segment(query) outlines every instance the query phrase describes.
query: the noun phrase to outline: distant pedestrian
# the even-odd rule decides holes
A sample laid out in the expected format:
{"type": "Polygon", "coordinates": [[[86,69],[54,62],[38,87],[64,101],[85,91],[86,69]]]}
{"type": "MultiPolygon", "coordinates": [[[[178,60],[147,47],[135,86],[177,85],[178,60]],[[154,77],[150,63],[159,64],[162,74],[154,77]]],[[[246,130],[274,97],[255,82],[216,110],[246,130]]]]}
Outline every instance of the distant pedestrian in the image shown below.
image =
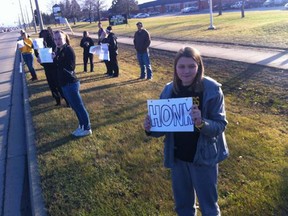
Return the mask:
{"type": "Polygon", "coordinates": [[[107,42],[108,44],[110,61],[107,62],[108,70],[108,76],[113,77],[118,77],[119,75],[119,69],[117,57],[118,53],[118,46],[117,39],[116,35],[112,32],[112,26],[108,26],[106,30],[107,36],[107,42]]]}
{"type": "MultiPolygon", "coordinates": [[[[66,102],[66,106],[69,107],[69,104],[65,98],[62,91],[57,78],[57,67],[55,63],[54,62],[48,63],[41,63],[38,52],[35,51],[35,54],[38,59],[38,61],[44,68],[45,74],[52,96],[56,101],[56,106],[62,105],[61,104],[61,97],[62,99],[63,97],[66,102]]],[[[49,28],[43,30],[39,33],[39,37],[44,39],[43,40],[44,46],[46,48],[52,48],[52,51],[55,51],[56,47],[53,36],[53,31],[51,27],[47,27],[49,28]]]]}
{"type": "Polygon", "coordinates": [[[145,28],[144,30],[142,22],[138,22],[136,25],[138,29],[135,33],[134,36],[134,46],[137,52],[137,57],[140,67],[141,70],[140,79],[145,79],[146,77],[146,72],[147,74],[147,79],[149,79],[149,80],[153,78],[153,75],[149,57],[149,47],[151,43],[151,38],[149,33],[145,28]]]}
{"type": "Polygon", "coordinates": [[[91,46],[94,46],[94,43],[92,39],[89,35],[88,31],[84,31],[83,34],[83,38],[81,40],[80,45],[83,49],[83,56],[84,68],[84,72],[87,72],[87,68],[88,58],[90,62],[90,72],[93,72],[94,70],[93,54],[89,52],[91,46]]]}
{"type": "MultiPolygon", "coordinates": [[[[107,34],[106,31],[103,31],[101,34],[100,38],[99,45],[107,43],[105,44],[108,44],[107,34]]],[[[108,75],[109,73],[108,74],[109,65],[109,61],[107,60],[103,60],[103,61],[105,64],[106,68],[106,72],[104,74],[108,75]]]]}
{"type": "Polygon", "coordinates": [[[105,31],[102,26],[102,24],[99,20],[98,25],[98,33],[97,31],[98,37],[98,45],[100,45],[102,40],[103,40],[103,32],[105,32],[105,31]]]}
{"type": "Polygon", "coordinates": [[[196,208],[196,194],[199,202],[202,215],[219,216],[221,215],[218,203],[218,193],[217,188],[218,180],[218,163],[227,158],[229,153],[224,133],[227,124],[225,108],[224,97],[220,83],[211,78],[204,76],[204,67],[201,55],[198,50],[190,47],[186,47],[179,50],[174,60],[174,69],[173,82],[167,83],[162,91],[160,99],[193,97],[193,103],[190,114],[194,124],[194,131],[190,132],[151,132],[151,119],[148,114],[144,121],[144,127],[147,135],[158,137],[165,135],[164,144],[164,163],[166,167],[171,169],[172,186],[175,204],[175,211],[180,216],[191,216],[197,215],[196,208]]]}
{"type": "Polygon", "coordinates": [[[24,30],[22,33],[22,37],[24,45],[20,50],[22,54],[24,62],[25,62],[28,68],[32,78],[29,80],[33,81],[38,80],[35,69],[34,68],[33,64],[34,60],[34,56],[33,43],[32,39],[28,37],[28,35],[24,30]]]}
{"type": "Polygon", "coordinates": [[[68,35],[62,31],[55,31],[54,34],[54,40],[57,47],[56,52],[52,54],[54,62],[57,66],[57,77],[65,97],[76,114],[79,124],[78,128],[71,134],[78,137],[86,136],[92,134],[91,126],[90,121],[89,115],[85,107],[80,94],[80,83],[76,75],[75,71],[76,61],[76,57],[73,49],[70,45],[70,41],[68,35]]]}

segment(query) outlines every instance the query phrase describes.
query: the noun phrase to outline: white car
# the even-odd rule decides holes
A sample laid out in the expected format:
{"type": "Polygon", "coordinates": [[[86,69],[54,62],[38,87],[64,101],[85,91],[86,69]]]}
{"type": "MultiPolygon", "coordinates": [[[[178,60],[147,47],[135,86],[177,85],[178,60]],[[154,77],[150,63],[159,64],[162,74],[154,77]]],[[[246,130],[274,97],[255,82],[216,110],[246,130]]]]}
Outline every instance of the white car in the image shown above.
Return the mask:
{"type": "Polygon", "coordinates": [[[182,9],[181,12],[182,13],[188,13],[198,11],[198,7],[194,6],[190,6],[192,7],[187,7],[182,9]]]}
{"type": "Polygon", "coordinates": [[[146,18],[150,16],[148,13],[138,13],[138,14],[133,17],[135,18],[146,18]]]}

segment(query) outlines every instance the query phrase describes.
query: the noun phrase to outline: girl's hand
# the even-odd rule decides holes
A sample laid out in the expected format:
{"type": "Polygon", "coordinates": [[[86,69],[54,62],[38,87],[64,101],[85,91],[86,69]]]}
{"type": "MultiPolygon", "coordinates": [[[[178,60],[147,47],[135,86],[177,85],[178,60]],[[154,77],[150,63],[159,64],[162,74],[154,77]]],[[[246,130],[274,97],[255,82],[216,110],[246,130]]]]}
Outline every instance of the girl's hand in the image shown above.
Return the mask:
{"type": "Polygon", "coordinates": [[[144,127],[145,131],[150,132],[151,126],[151,120],[149,115],[147,115],[144,121],[144,127]]]}
{"type": "Polygon", "coordinates": [[[191,116],[193,119],[195,125],[198,126],[202,124],[202,122],[201,109],[200,111],[197,105],[193,105],[192,107],[191,116]]]}

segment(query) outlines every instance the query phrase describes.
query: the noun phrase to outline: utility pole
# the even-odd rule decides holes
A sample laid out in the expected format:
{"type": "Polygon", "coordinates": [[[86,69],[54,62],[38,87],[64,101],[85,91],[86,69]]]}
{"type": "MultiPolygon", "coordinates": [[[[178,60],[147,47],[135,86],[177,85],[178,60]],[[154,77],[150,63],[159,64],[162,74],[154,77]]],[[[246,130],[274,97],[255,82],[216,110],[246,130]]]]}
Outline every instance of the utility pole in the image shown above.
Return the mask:
{"type": "Polygon", "coordinates": [[[33,9],[32,5],[32,1],[30,0],[31,12],[32,14],[33,24],[35,32],[36,34],[37,32],[37,28],[35,18],[33,9]]]}
{"type": "Polygon", "coordinates": [[[213,25],[213,15],[212,4],[212,0],[209,0],[209,4],[210,16],[210,25],[208,29],[209,30],[213,30],[217,28],[213,25]]]}
{"type": "Polygon", "coordinates": [[[40,29],[41,32],[44,28],[42,17],[41,11],[40,11],[39,7],[38,0],[35,0],[35,2],[37,13],[39,23],[40,29]]]}
{"type": "Polygon", "coordinates": [[[26,30],[26,26],[24,18],[21,4],[20,0],[19,0],[19,4],[22,18],[23,25],[24,27],[25,32],[26,30]]]}

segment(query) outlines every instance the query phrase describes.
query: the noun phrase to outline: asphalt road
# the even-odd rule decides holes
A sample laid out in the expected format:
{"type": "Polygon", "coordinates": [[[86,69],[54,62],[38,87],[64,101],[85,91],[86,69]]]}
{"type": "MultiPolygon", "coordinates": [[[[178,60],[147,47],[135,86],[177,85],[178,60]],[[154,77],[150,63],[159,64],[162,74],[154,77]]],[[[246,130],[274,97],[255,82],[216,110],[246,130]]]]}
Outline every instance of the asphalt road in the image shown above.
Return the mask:
{"type": "Polygon", "coordinates": [[[0,35],[0,115],[0,215],[7,216],[30,215],[30,209],[27,164],[27,155],[26,146],[24,113],[23,98],[22,74],[20,72],[20,54],[16,50],[16,41],[19,33],[13,32],[15,33],[3,34],[0,35]]]}

